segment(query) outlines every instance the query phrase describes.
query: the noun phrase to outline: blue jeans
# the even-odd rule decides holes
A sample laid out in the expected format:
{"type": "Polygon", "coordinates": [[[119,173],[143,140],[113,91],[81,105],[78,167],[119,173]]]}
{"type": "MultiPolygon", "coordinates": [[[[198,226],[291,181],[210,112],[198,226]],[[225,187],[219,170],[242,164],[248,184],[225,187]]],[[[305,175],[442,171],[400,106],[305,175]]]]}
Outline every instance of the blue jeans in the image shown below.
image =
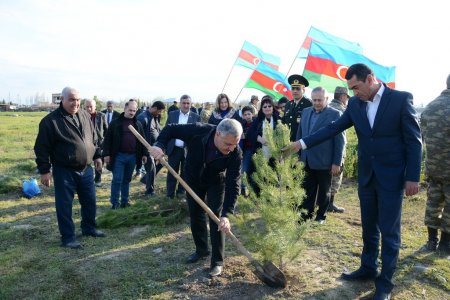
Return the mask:
{"type": "MultiPolygon", "coordinates": [[[[243,150],[242,171],[242,174],[246,174],[249,181],[249,174],[252,161],[252,155],[253,153],[251,149],[247,149],[243,150]]],[[[241,183],[241,188],[244,189],[246,188],[245,180],[242,180],[241,183]]]]}
{"type": "Polygon", "coordinates": [[[243,151],[242,169],[242,172],[248,173],[250,169],[250,165],[252,161],[252,154],[253,154],[251,149],[247,149],[243,151]]]}
{"type": "Polygon", "coordinates": [[[126,204],[129,200],[129,188],[133,173],[136,163],[136,154],[131,154],[119,152],[115,158],[114,163],[112,175],[113,174],[111,189],[111,193],[110,202],[114,205],[119,205],[119,196],[121,196],[121,204],[126,204]]]}
{"type": "Polygon", "coordinates": [[[72,217],[72,208],[75,191],[77,193],[81,207],[81,227],[82,233],[88,234],[94,232],[96,225],[95,221],[96,211],[96,199],[93,175],[93,170],[91,166],[87,166],[83,171],[76,171],[72,169],[53,165],[53,176],[55,192],[55,204],[59,229],[61,236],[61,240],[64,244],[75,240],[75,229],[72,217]]]}

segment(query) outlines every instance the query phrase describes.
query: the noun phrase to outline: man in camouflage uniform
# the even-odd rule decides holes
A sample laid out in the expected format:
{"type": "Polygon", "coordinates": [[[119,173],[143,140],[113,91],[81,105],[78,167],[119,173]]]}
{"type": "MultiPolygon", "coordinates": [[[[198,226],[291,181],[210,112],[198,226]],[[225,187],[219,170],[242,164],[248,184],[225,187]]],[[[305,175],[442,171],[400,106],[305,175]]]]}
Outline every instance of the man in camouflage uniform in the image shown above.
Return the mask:
{"type": "MultiPolygon", "coordinates": [[[[337,193],[338,192],[342,182],[344,165],[345,153],[345,146],[344,146],[342,162],[340,175],[333,175],[332,178],[330,197],[330,202],[328,207],[328,211],[331,212],[342,213],[346,210],[342,207],[336,206],[334,203],[334,198],[337,193]]],[[[347,107],[347,103],[350,97],[348,94],[348,88],[339,86],[335,88],[334,99],[330,102],[329,106],[338,110],[343,113],[347,107]]],[[[344,141],[345,139],[345,130],[344,132],[344,141]]]]}
{"type": "Polygon", "coordinates": [[[290,134],[290,141],[295,141],[296,139],[297,132],[300,122],[302,109],[312,106],[312,102],[309,98],[304,97],[305,89],[309,84],[306,78],[300,75],[294,74],[289,77],[288,81],[291,86],[293,97],[293,101],[289,101],[285,107],[285,113],[282,119],[283,123],[288,125],[291,131],[290,134]]]}
{"type": "Polygon", "coordinates": [[[442,92],[441,95],[427,105],[421,116],[421,124],[426,146],[426,153],[425,170],[428,181],[427,199],[425,217],[425,224],[428,229],[428,241],[424,247],[425,250],[433,251],[437,250],[450,255],[450,121],[449,117],[450,113],[450,74],[446,81],[447,89],[442,92]],[[441,229],[441,238],[440,243],[438,237],[438,230],[441,229]]]}

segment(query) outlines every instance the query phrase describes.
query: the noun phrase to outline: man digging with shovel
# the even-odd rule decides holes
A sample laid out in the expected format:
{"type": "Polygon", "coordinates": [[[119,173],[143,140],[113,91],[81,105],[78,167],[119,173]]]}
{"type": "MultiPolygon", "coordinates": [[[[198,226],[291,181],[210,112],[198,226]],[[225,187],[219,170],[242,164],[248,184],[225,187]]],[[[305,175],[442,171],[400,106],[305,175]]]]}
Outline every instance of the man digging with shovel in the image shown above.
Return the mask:
{"type": "MultiPolygon", "coordinates": [[[[171,139],[179,139],[184,141],[187,147],[187,154],[185,162],[185,181],[196,194],[202,199],[207,199],[208,206],[220,220],[219,227],[213,220],[209,220],[212,253],[211,258],[211,267],[209,275],[213,277],[220,275],[223,270],[224,249],[225,235],[230,232],[231,226],[227,214],[233,214],[237,198],[240,192],[240,184],[242,156],[242,152],[238,145],[242,132],[242,125],[234,119],[224,119],[217,126],[199,123],[189,124],[172,124],[165,126],[149,153],[157,160],[162,158],[168,143],[171,139]]],[[[187,198],[190,214],[191,230],[196,248],[195,252],[187,258],[187,263],[194,263],[210,254],[208,248],[207,215],[200,205],[193,199],[191,195],[187,193],[187,198]]]]}

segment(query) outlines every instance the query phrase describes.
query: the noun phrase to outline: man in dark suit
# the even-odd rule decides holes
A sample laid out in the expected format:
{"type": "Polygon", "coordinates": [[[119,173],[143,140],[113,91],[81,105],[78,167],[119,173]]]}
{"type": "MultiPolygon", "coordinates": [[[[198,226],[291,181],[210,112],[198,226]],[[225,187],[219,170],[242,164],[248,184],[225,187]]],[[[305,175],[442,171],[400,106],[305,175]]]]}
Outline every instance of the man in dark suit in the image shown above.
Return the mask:
{"type": "MultiPolygon", "coordinates": [[[[85,102],[85,107],[87,111],[90,115],[97,134],[98,140],[98,146],[103,150],[103,142],[108,126],[105,114],[101,112],[96,112],[96,101],[88,98],[85,102]]],[[[98,170],[95,170],[95,174],[94,181],[96,186],[101,188],[101,176],[102,172],[98,170]]]]}
{"type": "MultiPolygon", "coordinates": [[[[325,223],[327,209],[330,202],[330,191],[332,175],[339,174],[343,155],[343,151],[345,144],[344,134],[341,133],[333,137],[312,148],[301,151],[301,160],[305,165],[305,177],[303,182],[303,186],[306,192],[306,196],[300,208],[306,209],[306,213],[302,213],[303,220],[312,219],[316,201],[317,194],[317,204],[319,208],[317,212],[315,220],[320,224],[325,223]]],[[[312,90],[311,95],[313,106],[304,109],[302,113],[301,125],[298,131],[296,140],[300,140],[302,136],[307,136],[335,121],[341,116],[340,112],[328,106],[328,98],[326,90],[321,87],[317,87],[312,90]]]]}
{"type": "Polygon", "coordinates": [[[111,121],[119,117],[120,115],[120,113],[114,110],[114,102],[112,101],[107,101],[107,109],[103,110],[102,113],[104,113],[106,115],[106,119],[108,126],[111,122],[111,121]]]}
{"type": "Polygon", "coordinates": [[[341,117],[335,122],[313,134],[291,144],[289,148],[293,150],[306,149],[314,146],[354,125],[358,139],[358,194],[360,199],[363,242],[364,246],[361,258],[361,267],[356,271],[342,274],[343,279],[350,280],[358,280],[375,279],[376,291],[373,299],[390,299],[390,294],[393,287],[392,279],[397,263],[400,245],[400,238],[402,202],[404,194],[410,196],[418,193],[420,176],[422,146],[420,129],[416,112],[413,106],[413,97],[410,93],[397,91],[377,82],[374,74],[370,68],[363,64],[354,64],[348,70],[345,76],[349,89],[353,90],[355,96],[350,99],[347,108],[341,117]],[[381,273],[377,275],[380,233],[382,245],[381,255],[382,263],[381,273]]]}
{"type": "MultiPolygon", "coordinates": [[[[184,94],[180,99],[180,109],[169,113],[167,121],[167,124],[186,124],[200,122],[200,116],[190,110],[192,103],[190,96],[184,94]]],[[[184,141],[177,139],[171,139],[168,144],[167,148],[168,162],[171,167],[177,172],[181,171],[181,177],[184,178],[184,163],[186,155],[186,149],[184,141]]],[[[177,182],[175,178],[172,174],[168,173],[167,178],[167,197],[174,199],[177,182]]],[[[183,187],[179,183],[176,193],[177,196],[183,196],[185,192],[183,187]]]]}

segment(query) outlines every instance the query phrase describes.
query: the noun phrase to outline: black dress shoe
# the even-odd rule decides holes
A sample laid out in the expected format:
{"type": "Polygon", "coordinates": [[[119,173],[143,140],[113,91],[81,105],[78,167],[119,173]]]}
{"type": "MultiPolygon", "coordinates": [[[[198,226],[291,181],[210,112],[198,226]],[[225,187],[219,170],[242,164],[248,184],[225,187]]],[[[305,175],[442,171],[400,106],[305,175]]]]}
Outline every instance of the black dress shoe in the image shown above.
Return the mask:
{"type": "Polygon", "coordinates": [[[209,254],[209,253],[201,255],[196,252],[194,252],[194,253],[187,257],[187,263],[194,263],[198,261],[203,258],[206,258],[209,254]]]}
{"type": "Polygon", "coordinates": [[[368,280],[375,279],[377,275],[377,272],[365,270],[360,268],[358,270],[351,272],[346,272],[342,273],[341,277],[346,280],[352,281],[353,280],[368,280]]]}
{"type": "Polygon", "coordinates": [[[389,293],[384,292],[377,290],[376,291],[372,299],[375,300],[390,300],[391,298],[391,294],[389,293]]]}
{"type": "Polygon", "coordinates": [[[61,243],[61,247],[65,247],[73,249],[81,249],[84,247],[77,241],[76,240],[69,242],[65,243],[61,243]]]}
{"type": "Polygon", "coordinates": [[[83,236],[102,237],[106,237],[106,234],[103,232],[98,230],[94,230],[96,231],[86,233],[82,233],[83,236]]]}

